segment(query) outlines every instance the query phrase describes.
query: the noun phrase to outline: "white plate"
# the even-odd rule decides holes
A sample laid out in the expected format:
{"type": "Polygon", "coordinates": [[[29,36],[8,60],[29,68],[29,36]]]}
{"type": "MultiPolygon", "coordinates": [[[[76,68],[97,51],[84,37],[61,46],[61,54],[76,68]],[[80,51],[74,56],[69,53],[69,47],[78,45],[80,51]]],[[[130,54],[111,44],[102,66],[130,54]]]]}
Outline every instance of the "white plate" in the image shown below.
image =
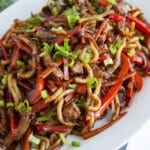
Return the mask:
{"type": "MultiPolygon", "coordinates": [[[[111,150],[116,149],[120,147],[127,142],[130,137],[134,134],[144,125],[146,121],[150,119],[150,90],[149,92],[150,86],[150,79],[145,79],[143,89],[135,96],[133,105],[130,108],[127,115],[120,121],[102,133],[88,140],[82,140],[82,138],[80,138],[73,136],[69,137],[68,141],[68,145],[62,148],[64,150],[76,149],[77,150],[92,150],[90,149],[97,150],[111,150]],[[72,148],[69,144],[72,140],[76,140],[81,142],[81,146],[79,149],[75,148],[72,148]]],[[[9,28],[15,18],[24,19],[30,17],[31,12],[35,13],[37,12],[46,4],[47,0],[20,0],[0,14],[0,35],[1,35],[9,28]]],[[[135,5],[140,7],[144,12],[147,19],[150,20],[150,10],[149,12],[150,1],[148,0],[127,0],[127,2],[129,2],[135,5]]]]}

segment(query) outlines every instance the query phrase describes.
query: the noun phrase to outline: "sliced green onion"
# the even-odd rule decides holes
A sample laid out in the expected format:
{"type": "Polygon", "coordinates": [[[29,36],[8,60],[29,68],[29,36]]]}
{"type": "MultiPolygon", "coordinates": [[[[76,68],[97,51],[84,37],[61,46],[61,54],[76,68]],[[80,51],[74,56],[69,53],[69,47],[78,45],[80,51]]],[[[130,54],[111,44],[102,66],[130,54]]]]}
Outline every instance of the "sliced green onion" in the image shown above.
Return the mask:
{"type": "Polygon", "coordinates": [[[52,6],[52,11],[53,15],[58,15],[58,11],[56,6],[52,6]]]}
{"type": "Polygon", "coordinates": [[[63,143],[63,144],[67,144],[67,140],[64,133],[59,133],[59,136],[63,143]]]}
{"type": "Polygon", "coordinates": [[[44,32],[41,30],[39,31],[37,31],[36,34],[37,36],[42,34],[44,32]]]}
{"type": "Polygon", "coordinates": [[[115,55],[113,54],[116,54],[118,47],[119,49],[122,44],[122,40],[120,39],[118,39],[115,44],[111,44],[109,48],[109,52],[110,50],[111,54],[115,55]]]}
{"type": "Polygon", "coordinates": [[[113,60],[110,58],[104,60],[104,65],[107,66],[113,64],[113,60]]]}
{"type": "Polygon", "coordinates": [[[21,114],[24,110],[31,111],[32,111],[32,107],[29,105],[29,101],[27,100],[22,101],[24,102],[19,103],[18,108],[19,113],[21,114]]]}
{"type": "Polygon", "coordinates": [[[56,32],[58,34],[66,34],[66,32],[62,27],[58,27],[58,28],[53,27],[51,30],[54,32],[56,32]]]}
{"type": "Polygon", "coordinates": [[[6,106],[7,108],[14,107],[16,105],[12,102],[8,102],[7,104],[6,102],[6,106]]]}
{"type": "Polygon", "coordinates": [[[8,81],[8,75],[3,75],[2,79],[1,80],[1,81],[3,85],[7,85],[8,81]]]}
{"type": "Polygon", "coordinates": [[[37,25],[39,25],[43,20],[43,18],[42,17],[39,17],[35,18],[30,18],[26,20],[26,22],[34,26],[37,25]]]}
{"type": "Polygon", "coordinates": [[[53,45],[49,45],[48,43],[44,42],[43,45],[43,50],[40,54],[39,57],[43,57],[48,53],[46,52],[51,52],[53,48],[53,45]]]}
{"type": "Polygon", "coordinates": [[[19,30],[23,31],[27,33],[30,33],[35,32],[35,29],[30,26],[20,26],[22,27],[17,27],[17,30],[19,30]]]}
{"type": "Polygon", "coordinates": [[[64,13],[67,17],[69,27],[72,28],[76,25],[75,24],[79,19],[80,18],[77,11],[78,7],[74,6],[72,8],[65,11],[64,13]]]}
{"type": "Polygon", "coordinates": [[[34,42],[37,43],[39,43],[39,39],[34,37],[35,38],[30,39],[34,42]]]}
{"type": "Polygon", "coordinates": [[[135,50],[131,49],[133,50],[128,51],[127,55],[130,56],[130,57],[135,55],[135,50]]]}
{"type": "Polygon", "coordinates": [[[25,63],[23,61],[17,60],[17,62],[16,62],[18,66],[23,67],[25,66],[25,63]]]}
{"type": "Polygon", "coordinates": [[[88,103],[86,102],[77,102],[77,106],[86,108],[87,106],[88,108],[88,103]]]}
{"type": "Polygon", "coordinates": [[[142,36],[137,36],[140,38],[138,39],[142,41],[146,38],[145,37],[141,35],[142,36]]]}
{"type": "Polygon", "coordinates": [[[66,38],[64,40],[64,48],[67,52],[69,49],[69,40],[70,39],[66,38]]]}
{"type": "Polygon", "coordinates": [[[5,104],[4,100],[0,100],[0,108],[5,106],[5,104]]]}
{"type": "Polygon", "coordinates": [[[77,85],[75,84],[69,84],[69,86],[68,84],[69,88],[75,89],[77,85]]]}
{"type": "Polygon", "coordinates": [[[91,54],[90,53],[86,53],[86,55],[84,59],[84,63],[89,63],[91,58],[91,54]]]}
{"type": "Polygon", "coordinates": [[[43,90],[42,92],[41,90],[41,97],[44,99],[48,97],[49,95],[48,96],[48,91],[47,90],[43,90]]]}
{"type": "Polygon", "coordinates": [[[37,122],[42,122],[49,121],[53,118],[52,117],[56,116],[56,112],[50,112],[47,116],[39,117],[37,118],[37,122]]]}
{"type": "Polygon", "coordinates": [[[40,143],[40,139],[36,137],[32,134],[30,134],[29,139],[29,141],[37,145],[41,144],[40,143]]]}
{"type": "Polygon", "coordinates": [[[71,145],[75,147],[80,147],[80,142],[74,141],[72,141],[71,145]]]}
{"type": "Polygon", "coordinates": [[[117,4],[116,0],[107,0],[110,4],[115,5],[117,4]]]}
{"type": "Polygon", "coordinates": [[[89,87],[93,89],[96,88],[97,84],[98,86],[98,82],[97,78],[93,77],[95,78],[90,79],[87,84],[89,87]]]}

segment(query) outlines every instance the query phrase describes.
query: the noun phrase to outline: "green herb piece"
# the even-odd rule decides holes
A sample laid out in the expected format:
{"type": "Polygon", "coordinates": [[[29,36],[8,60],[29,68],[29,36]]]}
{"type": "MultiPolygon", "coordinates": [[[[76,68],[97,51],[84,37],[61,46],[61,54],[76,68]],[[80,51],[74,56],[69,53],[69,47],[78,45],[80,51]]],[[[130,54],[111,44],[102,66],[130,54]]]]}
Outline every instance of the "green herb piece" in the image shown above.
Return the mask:
{"type": "Polygon", "coordinates": [[[3,75],[2,79],[1,80],[1,81],[3,85],[7,85],[8,81],[8,75],[3,75]]]}
{"type": "Polygon", "coordinates": [[[71,145],[74,147],[80,147],[80,142],[74,141],[72,141],[71,145]]]}
{"type": "Polygon", "coordinates": [[[53,16],[54,14],[55,16],[58,15],[58,11],[56,6],[53,6],[52,9],[53,16]]]}
{"type": "Polygon", "coordinates": [[[86,53],[86,55],[84,59],[84,63],[89,63],[91,58],[91,57],[90,53],[86,53]]]}
{"type": "Polygon", "coordinates": [[[63,144],[67,144],[67,140],[64,133],[59,133],[59,136],[63,143],[63,144]]]}
{"type": "Polygon", "coordinates": [[[42,34],[44,32],[41,30],[39,31],[37,31],[36,34],[38,36],[42,34]]]}
{"type": "Polygon", "coordinates": [[[41,23],[43,20],[43,18],[41,17],[38,17],[34,18],[30,18],[26,20],[26,22],[34,26],[41,24],[41,23]]]}
{"type": "Polygon", "coordinates": [[[17,62],[16,62],[18,66],[23,67],[25,66],[25,63],[23,61],[17,60],[17,62]]]}
{"type": "Polygon", "coordinates": [[[110,50],[111,54],[115,55],[113,54],[116,54],[118,47],[119,49],[122,44],[122,40],[120,39],[118,39],[115,44],[111,44],[109,48],[109,52],[110,50]]]}
{"type": "Polygon", "coordinates": [[[75,89],[77,85],[75,84],[69,84],[69,86],[68,84],[69,88],[75,89]]]}
{"type": "Polygon", "coordinates": [[[41,93],[41,97],[44,99],[48,97],[49,96],[47,90],[43,90],[41,93]]]}
{"type": "Polygon", "coordinates": [[[23,31],[27,33],[31,33],[35,32],[35,29],[30,26],[20,26],[22,27],[17,27],[17,30],[23,31]]]}
{"type": "Polygon", "coordinates": [[[75,25],[75,24],[79,19],[80,18],[77,11],[79,9],[75,6],[72,7],[72,8],[65,11],[64,12],[64,13],[67,17],[69,27],[72,29],[75,25]]]}
{"type": "Polygon", "coordinates": [[[5,106],[5,104],[4,100],[0,100],[0,108],[5,106]]]}
{"type": "Polygon", "coordinates": [[[41,144],[40,143],[40,139],[36,137],[32,134],[30,134],[29,139],[29,141],[37,145],[41,144]]]}
{"type": "Polygon", "coordinates": [[[90,2],[91,6],[95,8],[95,9],[98,13],[99,14],[103,13],[103,10],[99,5],[97,0],[94,0],[90,2]]]}
{"type": "Polygon", "coordinates": [[[32,107],[29,105],[29,101],[27,100],[22,101],[24,102],[19,103],[18,108],[19,113],[20,113],[21,115],[24,110],[31,111],[32,111],[32,107]]]}
{"type": "Polygon", "coordinates": [[[77,102],[77,105],[80,107],[84,107],[84,108],[88,107],[88,103],[86,102],[77,102]]]}
{"type": "Polygon", "coordinates": [[[30,39],[34,42],[37,43],[39,43],[39,39],[34,37],[35,38],[30,39]]]}
{"type": "Polygon", "coordinates": [[[106,59],[105,58],[104,63],[105,67],[109,65],[113,64],[113,60],[110,58],[106,59]]]}
{"type": "Polygon", "coordinates": [[[16,105],[12,102],[8,102],[7,104],[6,102],[6,106],[7,108],[14,107],[16,105]]]}
{"type": "Polygon", "coordinates": [[[114,5],[118,5],[117,4],[116,0],[107,0],[110,4],[114,5]]]}
{"type": "Polygon", "coordinates": [[[95,78],[90,79],[87,84],[89,87],[93,89],[96,88],[97,84],[98,86],[98,82],[97,78],[93,77],[95,78]]]}
{"type": "Polygon", "coordinates": [[[39,117],[37,119],[38,122],[43,122],[51,120],[53,116],[56,116],[56,112],[50,112],[47,116],[39,117]]]}
{"type": "Polygon", "coordinates": [[[142,36],[137,36],[140,38],[138,39],[142,41],[146,38],[145,37],[141,35],[142,36]]]}
{"type": "Polygon", "coordinates": [[[135,55],[135,50],[131,49],[133,50],[128,51],[127,55],[130,56],[130,57],[135,55]]]}
{"type": "Polygon", "coordinates": [[[48,53],[46,52],[51,52],[53,48],[53,45],[49,45],[48,43],[44,42],[43,45],[43,50],[40,54],[39,57],[43,57],[48,53]]]}

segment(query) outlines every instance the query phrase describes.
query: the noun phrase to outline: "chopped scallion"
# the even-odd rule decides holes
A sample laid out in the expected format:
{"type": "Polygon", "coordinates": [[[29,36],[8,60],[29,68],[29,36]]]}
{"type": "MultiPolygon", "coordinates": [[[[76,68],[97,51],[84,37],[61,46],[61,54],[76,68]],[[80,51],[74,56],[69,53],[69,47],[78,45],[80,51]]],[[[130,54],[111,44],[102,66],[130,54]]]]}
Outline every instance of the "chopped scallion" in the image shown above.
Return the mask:
{"type": "Polygon", "coordinates": [[[0,108],[5,106],[5,104],[4,100],[0,100],[0,108]]]}
{"type": "Polygon", "coordinates": [[[69,88],[75,89],[77,85],[75,84],[69,84],[69,88]]]}
{"type": "Polygon", "coordinates": [[[41,90],[41,97],[44,99],[48,97],[49,96],[47,90],[43,90],[42,92],[41,90]]]}
{"type": "Polygon", "coordinates": [[[29,139],[29,141],[37,145],[41,144],[40,143],[40,139],[36,137],[32,134],[30,134],[29,139]]]}
{"type": "Polygon", "coordinates": [[[1,81],[3,85],[7,85],[8,81],[8,75],[3,75],[2,79],[1,80],[1,81]]]}
{"type": "Polygon", "coordinates": [[[116,0],[107,0],[110,4],[115,5],[117,4],[116,0]]]}
{"type": "Polygon", "coordinates": [[[25,63],[23,61],[17,60],[17,62],[16,62],[18,66],[23,67],[25,66],[25,63]]]}
{"type": "Polygon", "coordinates": [[[7,102],[9,103],[6,103],[6,107],[8,108],[16,106],[15,105],[15,104],[11,102],[7,102]]]}
{"type": "Polygon", "coordinates": [[[63,143],[63,144],[67,144],[67,140],[64,133],[59,133],[59,136],[63,143]]]}
{"type": "Polygon", "coordinates": [[[130,57],[135,55],[135,50],[131,49],[133,50],[128,51],[127,55],[130,56],[130,57]]]}
{"type": "Polygon", "coordinates": [[[80,107],[84,107],[84,108],[88,107],[88,103],[86,102],[77,102],[77,105],[80,107]]]}
{"type": "Polygon", "coordinates": [[[41,17],[38,17],[34,18],[30,18],[26,20],[26,22],[34,26],[37,25],[39,25],[43,20],[43,18],[41,17]]]}
{"type": "Polygon", "coordinates": [[[74,141],[72,141],[71,145],[75,147],[80,147],[80,142],[74,141]]]}
{"type": "Polygon", "coordinates": [[[107,66],[113,64],[113,60],[110,58],[104,60],[104,65],[107,66]]]}
{"type": "Polygon", "coordinates": [[[87,84],[88,84],[89,87],[93,89],[96,88],[97,84],[98,86],[98,82],[97,78],[93,77],[95,78],[90,79],[87,84]]]}

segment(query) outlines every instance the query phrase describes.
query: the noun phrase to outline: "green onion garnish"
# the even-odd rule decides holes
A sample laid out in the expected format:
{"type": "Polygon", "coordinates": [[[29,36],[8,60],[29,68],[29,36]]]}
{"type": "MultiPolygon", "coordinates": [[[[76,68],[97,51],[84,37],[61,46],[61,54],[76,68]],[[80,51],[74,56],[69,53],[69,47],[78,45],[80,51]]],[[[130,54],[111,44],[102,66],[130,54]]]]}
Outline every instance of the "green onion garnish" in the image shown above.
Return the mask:
{"type": "Polygon", "coordinates": [[[27,100],[22,101],[24,102],[19,103],[18,108],[19,113],[21,114],[24,110],[31,111],[32,111],[32,107],[29,105],[29,101],[27,100]]]}
{"type": "Polygon", "coordinates": [[[115,5],[117,4],[116,0],[107,0],[110,4],[115,5]]]}
{"type": "Polygon", "coordinates": [[[59,136],[63,143],[63,144],[67,144],[67,140],[64,133],[59,133],[59,136]]]}
{"type": "Polygon", "coordinates": [[[17,60],[17,62],[16,62],[18,66],[23,67],[25,66],[25,63],[23,61],[17,60]]]}
{"type": "Polygon", "coordinates": [[[80,147],[80,142],[74,141],[72,141],[71,145],[75,147],[80,147]]]}
{"type": "Polygon", "coordinates": [[[42,17],[38,17],[36,18],[30,18],[26,20],[26,22],[34,26],[39,25],[43,20],[43,18],[42,17]]]}
{"type": "Polygon", "coordinates": [[[39,117],[37,118],[37,122],[43,122],[48,121],[52,119],[52,117],[56,116],[56,112],[50,112],[47,116],[39,117]]]}
{"type": "Polygon", "coordinates": [[[130,56],[130,57],[135,55],[135,50],[131,49],[133,50],[128,51],[127,55],[130,56]]]}
{"type": "Polygon", "coordinates": [[[41,90],[41,97],[44,99],[48,97],[49,96],[47,90],[43,90],[42,92],[41,90]]]}
{"type": "Polygon", "coordinates": [[[8,102],[7,104],[6,102],[6,106],[7,108],[14,107],[16,105],[12,102],[8,102]]]}
{"type": "Polygon", "coordinates": [[[30,33],[35,32],[35,29],[31,27],[33,26],[20,26],[22,27],[17,27],[17,30],[23,31],[27,33],[30,33]]]}
{"type": "Polygon", "coordinates": [[[104,65],[107,66],[113,64],[113,60],[110,58],[108,58],[104,60],[104,65]]]}
{"type": "Polygon", "coordinates": [[[75,89],[77,85],[75,84],[69,84],[69,86],[68,84],[69,88],[75,89]]]}
{"type": "Polygon", "coordinates": [[[5,106],[5,104],[4,100],[0,100],[0,108],[5,106]]]}
{"type": "Polygon", "coordinates": [[[80,18],[77,11],[78,9],[78,7],[74,6],[72,8],[65,11],[64,12],[64,13],[67,17],[69,27],[72,28],[76,25],[75,24],[79,19],[80,18]]]}
{"type": "Polygon", "coordinates": [[[146,38],[145,37],[141,35],[142,36],[137,36],[140,38],[138,39],[142,41],[146,38]]]}
{"type": "Polygon", "coordinates": [[[84,63],[89,63],[91,58],[91,54],[90,53],[86,53],[86,55],[84,59],[84,63]]]}
{"type": "Polygon", "coordinates": [[[88,107],[88,103],[86,102],[77,102],[77,105],[80,107],[84,107],[84,108],[88,107]]]}
{"type": "Polygon", "coordinates": [[[2,79],[1,80],[1,81],[3,85],[7,85],[8,81],[8,75],[3,75],[2,79]]]}
{"type": "Polygon", "coordinates": [[[118,39],[115,44],[111,44],[109,48],[109,52],[110,50],[111,54],[115,55],[113,54],[116,54],[118,47],[119,49],[122,44],[122,40],[120,39],[118,39]]]}
{"type": "Polygon", "coordinates": [[[39,139],[32,134],[30,134],[29,139],[29,141],[37,145],[41,144],[40,143],[40,139],[39,139]]]}
{"type": "Polygon", "coordinates": [[[87,84],[89,87],[93,89],[96,88],[97,84],[98,86],[98,82],[97,78],[93,77],[95,78],[90,79],[87,84]]]}

